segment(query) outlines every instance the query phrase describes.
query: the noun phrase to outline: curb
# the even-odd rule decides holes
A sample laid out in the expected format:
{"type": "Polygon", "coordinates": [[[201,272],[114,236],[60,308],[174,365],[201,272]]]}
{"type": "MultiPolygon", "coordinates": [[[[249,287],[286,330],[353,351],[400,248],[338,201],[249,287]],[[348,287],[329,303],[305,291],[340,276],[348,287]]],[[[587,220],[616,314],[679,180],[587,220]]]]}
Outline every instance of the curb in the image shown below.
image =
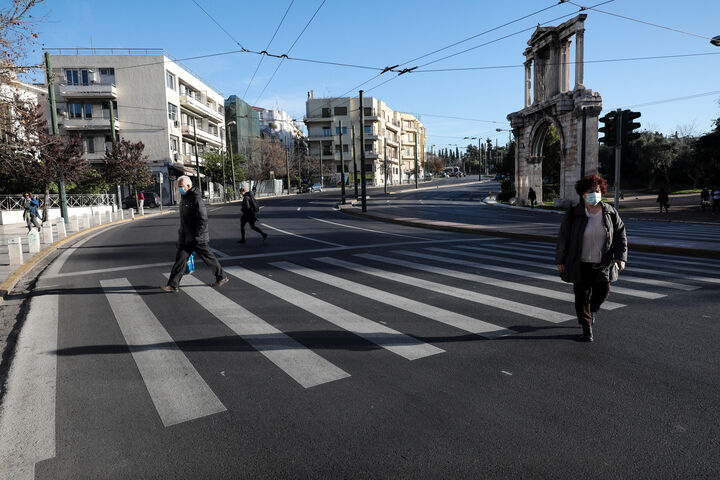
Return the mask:
{"type": "Polygon", "coordinates": [[[172,210],[167,210],[166,212],[156,213],[130,219],[117,220],[109,223],[92,227],[79,232],[74,233],[61,240],[56,241],[37,253],[13,271],[4,281],[0,282],[0,306],[4,301],[5,297],[15,286],[24,275],[38,264],[42,260],[65,244],[90,232],[111,226],[115,226],[139,219],[151,218],[157,216],[165,215],[175,212],[172,210]]]}
{"type": "MultiPolygon", "coordinates": [[[[390,192],[387,193],[390,195],[405,193],[414,192],[426,190],[433,190],[443,188],[449,188],[458,186],[458,184],[451,184],[447,185],[440,185],[423,187],[415,188],[408,188],[401,190],[390,192]]],[[[488,183],[494,180],[481,180],[483,181],[471,182],[463,182],[468,185],[488,183]]]]}
{"type": "MultiPolygon", "coordinates": [[[[370,219],[414,227],[463,233],[481,235],[555,243],[557,238],[553,236],[496,230],[488,230],[477,228],[473,225],[449,222],[437,223],[429,223],[424,220],[405,219],[375,214],[364,213],[356,209],[354,204],[338,205],[338,210],[347,214],[370,219]]],[[[636,243],[628,243],[628,248],[636,251],[707,258],[720,259],[720,251],[714,250],[693,249],[686,247],[665,246],[636,243]]]]}

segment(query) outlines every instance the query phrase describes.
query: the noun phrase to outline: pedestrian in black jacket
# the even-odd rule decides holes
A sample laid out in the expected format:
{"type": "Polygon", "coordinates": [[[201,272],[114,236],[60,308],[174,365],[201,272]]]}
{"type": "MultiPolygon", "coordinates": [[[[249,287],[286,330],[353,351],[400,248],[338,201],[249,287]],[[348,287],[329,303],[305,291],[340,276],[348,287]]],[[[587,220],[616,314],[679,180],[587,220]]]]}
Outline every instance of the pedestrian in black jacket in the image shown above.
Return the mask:
{"type": "Polygon", "coordinates": [[[248,188],[244,187],[240,190],[243,197],[241,208],[242,213],[241,218],[241,239],[237,242],[242,244],[245,243],[245,225],[249,223],[251,229],[261,234],[264,242],[267,238],[267,234],[263,232],[260,228],[256,226],[257,218],[257,214],[259,207],[252,192],[248,192],[248,188]]]}
{"type": "Polygon", "coordinates": [[[593,341],[592,325],[595,320],[595,314],[609,295],[610,283],[618,280],[618,272],[624,270],[627,259],[627,241],[625,227],[617,211],[611,206],[601,201],[602,194],[606,192],[607,185],[605,180],[595,175],[589,175],[578,181],[575,186],[577,194],[581,196],[581,201],[567,211],[563,219],[557,239],[556,264],[563,280],[573,284],[575,296],[575,307],[578,320],[583,329],[582,340],[593,341]]]}
{"type": "Polygon", "coordinates": [[[189,177],[181,175],[178,179],[179,191],[181,195],[180,208],[180,224],[176,258],[167,285],[161,287],[162,290],[169,292],[177,292],[188,259],[193,252],[202,259],[205,264],[212,269],[216,279],[212,286],[220,286],[228,282],[228,279],[214,254],[210,249],[209,244],[208,221],[207,211],[198,188],[193,186],[189,177]]]}
{"type": "Polygon", "coordinates": [[[659,191],[658,196],[656,200],[656,202],[660,204],[660,210],[661,214],[663,212],[663,208],[665,209],[665,213],[668,213],[669,205],[669,197],[667,192],[662,188],[659,191]]]}

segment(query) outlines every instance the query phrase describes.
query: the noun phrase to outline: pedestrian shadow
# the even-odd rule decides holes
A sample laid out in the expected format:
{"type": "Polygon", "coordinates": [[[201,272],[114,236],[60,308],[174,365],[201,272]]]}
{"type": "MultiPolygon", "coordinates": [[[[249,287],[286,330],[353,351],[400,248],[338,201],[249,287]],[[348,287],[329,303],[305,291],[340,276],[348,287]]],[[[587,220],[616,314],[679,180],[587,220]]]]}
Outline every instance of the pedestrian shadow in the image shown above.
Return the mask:
{"type": "Polygon", "coordinates": [[[128,286],[106,287],[87,287],[69,288],[65,287],[51,288],[42,288],[26,294],[18,294],[17,298],[51,295],[65,296],[68,295],[103,295],[107,293],[120,294],[127,294],[134,295],[143,292],[142,295],[163,294],[168,294],[160,289],[160,285],[142,285],[140,286],[128,286]],[[157,292],[150,292],[150,290],[157,290],[157,292]]]}

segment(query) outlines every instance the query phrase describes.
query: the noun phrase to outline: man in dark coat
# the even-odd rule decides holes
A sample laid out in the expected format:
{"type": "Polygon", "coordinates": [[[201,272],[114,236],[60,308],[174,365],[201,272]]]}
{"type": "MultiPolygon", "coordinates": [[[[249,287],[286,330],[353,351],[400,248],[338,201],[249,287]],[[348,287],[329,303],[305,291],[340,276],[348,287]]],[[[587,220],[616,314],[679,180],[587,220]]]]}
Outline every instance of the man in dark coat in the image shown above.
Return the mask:
{"type": "Polygon", "coordinates": [[[529,190],[528,195],[528,199],[530,204],[533,209],[537,202],[537,197],[536,193],[532,187],[530,187],[529,190]]]}
{"type": "Polygon", "coordinates": [[[193,186],[189,177],[181,175],[178,179],[179,191],[181,195],[180,208],[180,224],[176,258],[167,285],[161,287],[162,290],[169,292],[177,292],[188,259],[193,252],[212,270],[216,280],[211,286],[220,286],[228,282],[228,279],[214,254],[210,249],[209,244],[208,221],[207,211],[198,188],[193,186]]]}
{"type": "Polygon", "coordinates": [[[243,197],[241,208],[242,213],[241,218],[241,239],[237,243],[245,243],[245,225],[249,224],[252,229],[262,235],[264,242],[267,238],[267,234],[263,232],[260,228],[256,226],[257,218],[257,211],[260,209],[254,197],[253,193],[248,191],[248,190],[245,186],[240,190],[243,197]]]}

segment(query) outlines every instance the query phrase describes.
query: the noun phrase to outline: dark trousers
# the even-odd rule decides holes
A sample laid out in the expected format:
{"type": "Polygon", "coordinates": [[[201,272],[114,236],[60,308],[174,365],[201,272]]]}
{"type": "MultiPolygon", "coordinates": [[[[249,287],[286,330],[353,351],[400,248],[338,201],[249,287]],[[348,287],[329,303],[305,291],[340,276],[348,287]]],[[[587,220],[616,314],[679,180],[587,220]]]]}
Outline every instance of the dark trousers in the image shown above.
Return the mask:
{"type": "Polygon", "coordinates": [[[592,313],[597,312],[604,301],[608,298],[610,290],[610,286],[609,282],[597,281],[599,269],[593,268],[595,264],[589,263],[581,263],[581,282],[573,285],[575,297],[575,308],[579,325],[590,325],[592,322],[592,313]]]}
{"type": "Polygon", "coordinates": [[[28,229],[30,232],[31,228],[31,224],[35,226],[39,230],[41,229],[41,225],[38,223],[38,219],[37,215],[32,215],[31,213],[26,220],[28,229]]]}
{"type": "Polygon", "coordinates": [[[265,233],[258,227],[256,225],[257,219],[255,216],[245,215],[241,215],[241,239],[244,240],[245,238],[245,227],[246,223],[249,224],[251,229],[259,233],[264,237],[265,233]]]}
{"type": "Polygon", "coordinates": [[[207,243],[192,244],[182,244],[178,246],[175,262],[172,268],[171,274],[168,281],[168,285],[177,288],[183,275],[186,265],[187,260],[193,252],[212,270],[216,280],[224,279],[225,274],[216,257],[207,243]]]}

